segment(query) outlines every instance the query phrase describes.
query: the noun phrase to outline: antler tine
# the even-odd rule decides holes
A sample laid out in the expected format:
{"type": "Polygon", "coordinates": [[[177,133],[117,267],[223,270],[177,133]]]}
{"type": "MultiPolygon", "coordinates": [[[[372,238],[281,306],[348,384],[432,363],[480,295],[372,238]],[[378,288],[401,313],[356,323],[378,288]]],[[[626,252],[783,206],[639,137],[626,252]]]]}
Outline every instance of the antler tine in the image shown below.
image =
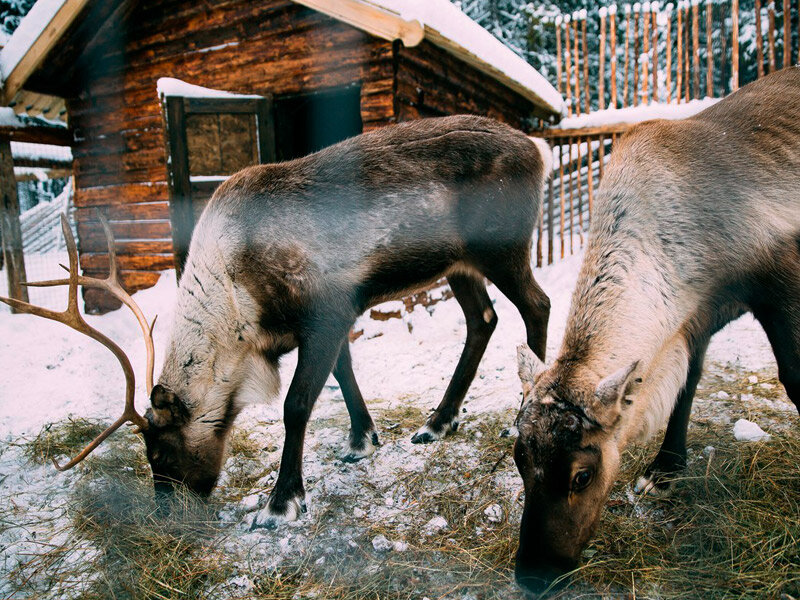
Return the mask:
{"type": "MultiPolygon", "coordinates": [[[[153,377],[155,360],[154,345],[152,334],[156,319],[150,324],[137,304],[124,288],[121,283],[113,233],[107,220],[98,209],[96,213],[103,229],[107,240],[109,260],[109,275],[104,279],[78,275],[78,284],[89,288],[102,289],[113,295],[132,311],[140,326],[144,339],[146,351],[146,366],[145,377],[146,389],[148,396],[153,389],[153,377]]],[[[71,279],[56,279],[23,284],[29,287],[51,287],[65,285],[69,285],[71,279]]],[[[72,264],[69,269],[64,268],[71,273],[72,264]]],[[[69,237],[74,241],[70,230],[69,237]]]]}
{"type": "Polygon", "coordinates": [[[61,214],[61,224],[68,251],[70,270],[69,279],[57,283],[53,282],[52,285],[62,285],[66,283],[69,287],[67,309],[61,312],[55,311],[13,299],[0,297],[1,301],[22,312],[63,323],[75,330],[99,342],[111,351],[120,363],[126,379],[125,409],[118,420],[100,434],[79,454],[65,465],[60,465],[53,459],[54,464],[58,470],[63,471],[71,468],[81,461],[112,433],[127,421],[133,422],[140,430],[146,429],[149,424],[146,419],[136,412],[134,403],[135,383],[134,373],[130,361],[122,349],[109,338],[86,323],[79,311],[77,289],[82,277],[78,275],[79,262],[76,244],[65,215],[61,214]]]}

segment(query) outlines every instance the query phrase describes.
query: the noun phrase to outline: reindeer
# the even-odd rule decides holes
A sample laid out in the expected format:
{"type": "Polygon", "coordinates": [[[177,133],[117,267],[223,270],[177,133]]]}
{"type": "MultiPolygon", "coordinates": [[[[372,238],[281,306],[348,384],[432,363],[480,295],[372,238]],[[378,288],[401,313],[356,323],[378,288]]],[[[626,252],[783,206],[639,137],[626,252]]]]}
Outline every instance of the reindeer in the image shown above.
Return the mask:
{"type": "Polygon", "coordinates": [[[284,163],[255,166],[237,173],[218,188],[197,223],[179,288],[171,337],[160,377],[150,395],[151,407],[137,423],[143,433],[157,493],[169,493],[177,482],[204,496],[212,491],[222,467],[227,436],[238,413],[250,398],[275,396],[279,390],[278,358],[297,347],[298,362],[284,405],[286,436],[277,484],[270,497],[266,525],[273,526],[281,519],[296,519],[305,508],[302,469],[303,439],[312,408],[331,371],[340,384],[352,424],[344,460],[355,461],[370,455],[378,445],[378,435],[354,377],[347,337],[357,317],[373,304],[404,296],[445,276],[466,317],[468,340],[440,405],[411,440],[419,444],[434,441],[457,428],[459,409],[498,319],[485,288],[484,275],[518,307],[525,324],[528,344],[544,360],[550,301],[534,280],[530,264],[532,230],[538,221],[545,178],[552,168],[548,146],[489,118],[456,116],[404,123],[357,136],[309,156],[284,163]]]}
{"type": "Polygon", "coordinates": [[[516,566],[517,581],[539,592],[576,564],[592,533],[619,469],[621,451],[632,441],[646,439],[667,424],[663,446],[636,486],[640,492],[665,492],[673,476],[686,465],[686,434],[692,401],[710,337],[727,323],[750,310],[765,329],[778,363],[779,375],[789,397],[800,408],[800,69],[792,67],[750,84],[702,112],[683,121],[649,121],[633,127],[619,142],[606,169],[597,200],[587,249],[574,293],[560,355],[549,369],[528,348],[520,347],[518,355],[524,402],[518,421],[519,436],[513,453],[524,483],[525,501],[516,566]]]}

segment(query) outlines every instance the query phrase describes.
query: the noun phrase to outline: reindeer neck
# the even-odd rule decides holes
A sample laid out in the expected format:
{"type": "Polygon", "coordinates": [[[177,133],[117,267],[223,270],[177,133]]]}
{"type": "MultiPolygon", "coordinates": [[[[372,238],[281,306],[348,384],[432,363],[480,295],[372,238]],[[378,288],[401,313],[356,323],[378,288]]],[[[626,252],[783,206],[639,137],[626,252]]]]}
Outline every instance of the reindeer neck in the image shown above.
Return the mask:
{"type": "Polygon", "coordinates": [[[679,333],[684,317],[673,292],[675,285],[669,265],[656,254],[646,252],[635,236],[627,239],[617,231],[614,236],[598,236],[590,241],[573,298],[559,361],[571,365],[570,370],[593,385],[619,369],[639,360],[636,376],[642,378],[642,384],[636,387],[633,403],[623,413],[616,436],[621,447],[633,439],[646,438],[665,424],[685,379],[689,359],[685,341],[679,333]]]}
{"type": "Polygon", "coordinates": [[[235,287],[220,259],[211,252],[192,254],[182,275],[178,291],[172,334],[161,379],[176,392],[184,394],[189,402],[198,405],[197,398],[230,395],[239,383],[235,379],[235,370],[252,350],[252,344],[248,342],[247,332],[255,330],[253,323],[243,315],[235,295],[235,287]]]}

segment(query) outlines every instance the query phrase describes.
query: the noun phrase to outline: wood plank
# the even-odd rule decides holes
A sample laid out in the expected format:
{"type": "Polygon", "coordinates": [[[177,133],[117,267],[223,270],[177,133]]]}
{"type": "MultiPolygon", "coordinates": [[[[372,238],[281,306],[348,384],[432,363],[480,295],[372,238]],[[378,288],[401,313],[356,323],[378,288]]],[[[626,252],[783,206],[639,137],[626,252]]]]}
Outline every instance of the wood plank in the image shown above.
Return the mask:
{"type": "MultiPolygon", "coordinates": [[[[109,221],[112,232],[116,241],[123,242],[131,240],[156,240],[171,239],[171,226],[168,220],[144,220],[140,221],[109,221]]],[[[82,220],[77,223],[78,238],[83,242],[94,239],[96,243],[105,241],[105,236],[101,225],[99,221],[82,220]]]]}
{"type": "Polygon", "coordinates": [[[71,146],[73,142],[72,131],[65,127],[52,127],[42,126],[20,127],[0,126],[0,137],[13,141],[36,143],[63,146],[71,146]]]}
{"type": "Polygon", "coordinates": [[[117,220],[169,220],[169,204],[166,200],[162,202],[150,202],[104,205],[103,206],[81,207],[77,208],[76,213],[78,221],[91,220],[96,219],[96,210],[100,210],[103,215],[108,219],[112,221],[117,220]]]}
{"type": "Polygon", "coordinates": [[[529,134],[549,139],[560,138],[578,137],[599,136],[624,133],[636,124],[613,124],[589,128],[573,129],[562,129],[556,128],[533,131],[529,134]]]}
{"type": "MultiPolygon", "coordinates": [[[[173,255],[170,251],[169,253],[156,254],[118,255],[118,262],[120,269],[125,270],[161,271],[170,269],[174,267],[173,255]]],[[[86,269],[102,270],[107,272],[109,263],[108,253],[80,253],[81,266],[86,269]]]]}
{"type": "Polygon", "coordinates": [[[157,181],[155,182],[122,184],[105,186],[76,188],[74,199],[76,207],[86,207],[126,203],[152,202],[168,199],[168,189],[165,181],[157,181]]]}

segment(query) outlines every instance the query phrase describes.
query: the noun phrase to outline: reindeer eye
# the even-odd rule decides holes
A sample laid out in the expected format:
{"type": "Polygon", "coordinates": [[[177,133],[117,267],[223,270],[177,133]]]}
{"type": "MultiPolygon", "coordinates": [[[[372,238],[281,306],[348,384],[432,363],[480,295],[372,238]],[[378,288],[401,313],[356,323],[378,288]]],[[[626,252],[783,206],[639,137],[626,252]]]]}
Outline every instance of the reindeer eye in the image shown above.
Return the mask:
{"type": "Polygon", "coordinates": [[[576,473],[573,478],[571,488],[571,492],[579,492],[586,488],[592,481],[594,473],[592,469],[584,469],[576,473]]]}

